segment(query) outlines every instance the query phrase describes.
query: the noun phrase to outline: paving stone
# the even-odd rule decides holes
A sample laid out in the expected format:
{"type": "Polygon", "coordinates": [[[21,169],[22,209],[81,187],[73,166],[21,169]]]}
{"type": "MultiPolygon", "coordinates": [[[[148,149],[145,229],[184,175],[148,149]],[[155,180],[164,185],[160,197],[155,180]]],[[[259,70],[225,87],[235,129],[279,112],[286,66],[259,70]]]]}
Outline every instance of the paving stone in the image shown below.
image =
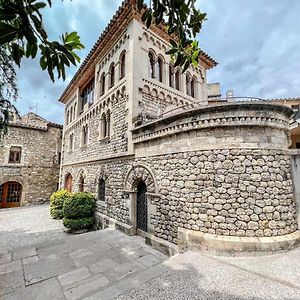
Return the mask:
{"type": "Polygon", "coordinates": [[[82,299],[84,300],[109,300],[113,299],[118,296],[122,293],[116,286],[111,286],[109,287],[104,289],[96,293],[95,294],[85,298],[82,299]]]}
{"type": "Polygon", "coordinates": [[[155,265],[156,265],[162,261],[157,257],[151,254],[147,254],[149,255],[146,255],[138,259],[137,262],[142,264],[146,267],[151,267],[155,265]]]}
{"type": "Polygon", "coordinates": [[[39,258],[36,254],[36,256],[28,257],[22,259],[23,264],[29,264],[35,262],[39,260],[39,258]]]}
{"type": "Polygon", "coordinates": [[[17,288],[25,285],[24,281],[23,272],[20,270],[16,270],[18,271],[14,271],[6,273],[0,275],[0,296],[8,293],[13,291],[17,288]]]}
{"type": "Polygon", "coordinates": [[[74,252],[71,252],[69,255],[72,259],[76,259],[87,256],[92,255],[94,254],[90,251],[91,250],[84,248],[86,249],[81,249],[74,252]]]}
{"type": "Polygon", "coordinates": [[[13,252],[13,260],[17,260],[20,259],[37,255],[36,248],[32,246],[30,247],[26,247],[18,249],[13,252]]]}
{"type": "Polygon", "coordinates": [[[102,288],[103,288],[108,285],[110,281],[102,274],[100,274],[93,277],[87,279],[83,281],[79,284],[71,288],[67,289],[64,291],[65,297],[69,300],[75,300],[80,299],[89,294],[102,288]]]}
{"type": "Polygon", "coordinates": [[[148,253],[144,248],[138,247],[140,248],[131,249],[121,248],[120,254],[125,256],[126,257],[130,260],[137,260],[142,257],[148,254],[148,253]]]}
{"type": "Polygon", "coordinates": [[[0,255],[0,264],[4,264],[12,261],[12,253],[7,253],[0,255]]]}
{"type": "Polygon", "coordinates": [[[63,287],[76,283],[86,278],[91,276],[91,274],[89,270],[85,267],[72,271],[58,276],[58,279],[60,283],[63,287]]]}
{"type": "Polygon", "coordinates": [[[111,269],[109,269],[103,272],[111,281],[119,280],[125,277],[136,273],[145,269],[145,266],[136,262],[132,261],[133,262],[128,262],[117,266],[111,269]]]}
{"type": "Polygon", "coordinates": [[[89,266],[90,271],[94,274],[98,274],[103,272],[109,269],[111,269],[117,266],[118,264],[119,263],[114,260],[109,258],[102,260],[96,263],[94,263],[90,265],[89,266]]]}
{"type": "Polygon", "coordinates": [[[5,295],[1,297],[1,300],[49,300],[65,300],[65,298],[62,290],[56,278],[52,278],[47,280],[25,287],[18,288],[11,293],[5,295]]]}
{"type": "Polygon", "coordinates": [[[68,244],[66,243],[61,243],[63,244],[59,244],[48,247],[37,249],[38,256],[41,258],[43,258],[51,256],[61,256],[66,255],[72,251],[72,250],[68,244]]]}
{"type": "Polygon", "coordinates": [[[74,262],[70,258],[66,257],[49,257],[40,259],[36,262],[30,263],[24,265],[24,273],[26,282],[26,286],[49,278],[66,273],[75,269],[76,269],[74,262]]]}
{"type": "Polygon", "coordinates": [[[4,264],[0,265],[0,274],[7,273],[14,271],[21,270],[22,268],[22,264],[21,260],[16,260],[18,261],[14,261],[4,264]]]}

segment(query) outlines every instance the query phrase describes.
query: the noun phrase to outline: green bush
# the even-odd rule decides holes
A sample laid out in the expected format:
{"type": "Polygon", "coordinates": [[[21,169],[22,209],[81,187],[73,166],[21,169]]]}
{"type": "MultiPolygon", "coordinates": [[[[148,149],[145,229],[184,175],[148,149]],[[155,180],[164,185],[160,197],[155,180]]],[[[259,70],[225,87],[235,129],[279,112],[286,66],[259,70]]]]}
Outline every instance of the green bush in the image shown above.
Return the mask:
{"type": "Polygon", "coordinates": [[[66,200],[70,199],[71,195],[69,191],[62,189],[64,190],[60,190],[53,193],[52,194],[50,198],[50,213],[51,217],[55,219],[59,219],[63,218],[63,205],[66,200]]]}
{"type": "Polygon", "coordinates": [[[84,217],[86,218],[74,219],[69,219],[65,218],[63,219],[63,223],[65,227],[70,229],[75,230],[83,229],[92,227],[94,223],[94,217],[84,217]]]}
{"type": "Polygon", "coordinates": [[[63,217],[64,215],[63,223],[65,227],[74,230],[82,229],[91,227],[94,223],[94,213],[96,202],[94,197],[92,194],[84,192],[78,192],[80,193],[75,193],[69,198],[64,201],[63,208],[63,217]]]}

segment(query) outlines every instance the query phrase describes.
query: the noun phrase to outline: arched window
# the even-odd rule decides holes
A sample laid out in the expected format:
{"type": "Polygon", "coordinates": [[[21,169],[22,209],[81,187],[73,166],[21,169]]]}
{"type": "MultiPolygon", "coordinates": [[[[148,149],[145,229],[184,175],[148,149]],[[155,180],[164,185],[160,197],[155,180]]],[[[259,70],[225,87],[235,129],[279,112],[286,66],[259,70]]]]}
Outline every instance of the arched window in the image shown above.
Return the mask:
{"type": "Polygon", "coordinates": [[[100,79],[100,95],[103,95],[105,92],[105,73],[103,72],[100,79]]]}
{"type": "Polygon", "coordinates": [[[149,55],[149,67],[150,77],[154,79],[155,77],[155,61],[154,56],[152,52],[149,52],[148,57],[149,55]]]}
{"type": "Polygon", "coordinates": [[[157,63],[158,65],[158,80],[161,82],[163,82],[163,61],[161,57],[158,57],[157,63]]]}
{"type": "Polygon", "coordinates": [[[69,110],[67,112],[66,119],[66,123],[68,126],[69,122],[69,110]]]}
{"type": "Polygon", "coordinates": [[[191,96],[191,77],[189,73],[187,73],[186,76],[186,91],[187,95],[191,96]]]}
{"type": "Polygon", "coordinates": [[[104,179],[100,178],[102,179],[99,179],[98,184],[98,199],[99,201],[103,201],[104,203],[105,199],[105,183],[104,179]]]}
{"type": "Polygon", "coordinates": [[[72,151],[73,149],[74,140],[74,136],[72,132],[69,136],[69,151],[72,151]]]}
{"type": "Polygon", "coordinates": [[[88,139],[88,127],[86,124],[84,127],[83,125],[82,132],[82,146],[83,146],[87,145],[88,139]]]}
{"type": "Polygon", "coordinates": [[[65,178],[65,189],[69,191],[70,192],[72,192],[72,185],[73,179],[71,174],[69,172],[68,174],[65,178]]]}
{"type": "Polygon", "coordinates": [[[177,69],[175,73],[175,88],[178,90],[180,90],[180,71],[177,69]]]}
{"type": "Polygon", "coordinates": [[[193,77],[191,81],[191,95],[194,99],[196,96],[196,82],[197,82],[195,77],[193,77]]]}
{"type": "Polygon", "coordinates": [[[125,51],[123,51],[120,58],[120,79],[122,79],[125,75],[125,51]]]}
{"type": "Polygon", "coordinates": [[[75,119],[77,114],[76,110],[77,104],[75,102],[74,109],[74,119],[75,119]]]}
{"type": "Polygon", "coordinates": [[[115,80],[115,64],[113,63],[111,63],[110,68],[110,87],[114,86],[115,80]]]}
{"type": "Polygon", "coordinates": [[[169,85],[170,87],[174,87],[174,70],[172,65],[169,65],[169,85]]]}
{"type": "Polygon", "coordinates": [[[111,116],[110,115],[110,111],[108,110],[106,114],[106,133],[105,137],[108,136],[106,137],[110,137],[110,122],[111,124],[110,120],[111,116]]]}
{"type": "Polygon", "coordinates": [[[73,107],[71,107],[70,112],[70,122],[72,122],[73,118],[73,107]]]}
{"type": "Polygon", "coordinates": [[[107,126],[106,120],[106,116],[104,112],[101,117],[100,124],[100,137],[101,139],[105,138],[106,134],[107,126]]]}
{"type": "Polygon", "coordinates": [[[84,192],[84,179],[83,175],[80,175],[79,184],[79,192],[84,192]]]}

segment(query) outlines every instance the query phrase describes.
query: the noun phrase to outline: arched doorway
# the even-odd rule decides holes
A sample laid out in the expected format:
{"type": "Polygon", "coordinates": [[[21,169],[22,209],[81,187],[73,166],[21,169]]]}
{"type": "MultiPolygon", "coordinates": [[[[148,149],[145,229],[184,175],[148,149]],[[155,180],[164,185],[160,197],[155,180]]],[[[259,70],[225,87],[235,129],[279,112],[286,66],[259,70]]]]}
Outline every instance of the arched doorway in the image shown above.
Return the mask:
{"type": "Polygon", "coordinates": [[[2,184],[0,188],[0,197],[1,195],[0,203],[0,207],[3,208],[17,207],[20,206],[22,189],[22,185],[20,183],[16,182],[7,182],[3,184],[2,184]]]}
{"type": "Polygon", "coordinates": [[[70,173],[66,176],[65,181],[65,189],[69,191],[70,192],[72,192],[72,186],[73,178],[71,174],[70,173]]]}
{"type": "Polygon", "coordinates": [[[137,229],[138,231],[147,232],[148,228],[148,212],[147,197],[146,193],[147,191],[147,187],[144,181],[140,180],[137,186],[137,202],[136,206],[137,212],[136,214],[137,218],[137,229]]]}

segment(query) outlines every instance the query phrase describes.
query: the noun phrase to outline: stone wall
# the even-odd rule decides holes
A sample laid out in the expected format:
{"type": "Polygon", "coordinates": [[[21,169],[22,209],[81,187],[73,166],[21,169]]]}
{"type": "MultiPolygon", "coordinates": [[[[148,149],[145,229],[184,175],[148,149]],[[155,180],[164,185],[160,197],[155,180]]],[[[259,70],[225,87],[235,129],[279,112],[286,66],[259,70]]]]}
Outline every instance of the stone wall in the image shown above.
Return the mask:
{"type": "Polygon", "coordinates": [[[43,203],[49,201],[51,193],[57,190],[59,174],[59,155],[61,140],[61,134],[62,128],[59,126],[50,126],[46,129],[27,127],[24,125],[11,125],[8,129],[8,134],[1,140],[0,151],[0,184],[10,181],[19,182],[22,186],[22,190],[21,205],[27,205],[39,203],[43,203]],[[19,146],[22,148],[21,163],[17,164],[8,163],[9,151],[11,146],[19,146]]]}
{"type": "Polygon", "coordinates": [[[291,160],[292,174],[294,186],[294,191],[296,206],[297,215],[298,227],[300,227],[300,150],[291,150],[291,160]]]}

